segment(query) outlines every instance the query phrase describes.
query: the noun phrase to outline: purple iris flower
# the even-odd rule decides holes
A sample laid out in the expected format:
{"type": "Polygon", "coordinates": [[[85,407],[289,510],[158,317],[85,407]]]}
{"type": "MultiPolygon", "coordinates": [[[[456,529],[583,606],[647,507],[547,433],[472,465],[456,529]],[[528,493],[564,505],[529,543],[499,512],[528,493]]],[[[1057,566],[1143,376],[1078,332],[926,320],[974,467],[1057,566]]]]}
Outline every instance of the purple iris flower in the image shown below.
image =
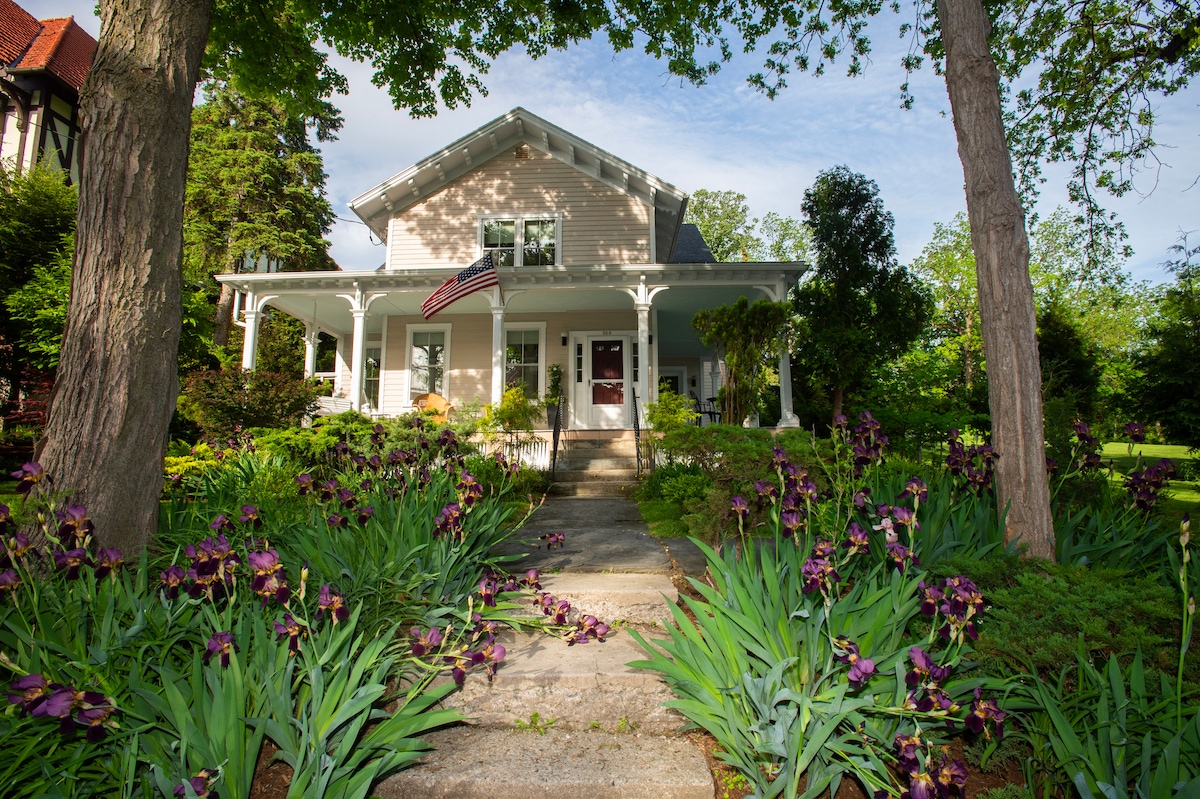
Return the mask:
{"type": "Polygon", "coordinates": [[[92,561],[86,549],[80,547],[65,551],[55,551],[53,555],[57,568],[66,571],[66,578],[70,580],[77,579],[79,575],[79,569],[84,565],[91,565],[92,561]]]}
{"type": "Polygon", "coordinates": [[[944,593],[941,588],[935,585],[926,586],[926,582],[922,581],[918,583],[918,587],[922,593],[922,601],[920,612],[924,615],[932,617],[936,615],[938,611],[938,606],[944,597],[944,593]]]}
{"type": "Polygon", "coordinates": [[[941,756],[941,762],[934,775],[939,795],[944,797],[954,793],[960,796],[964,795],[963,791],[968,777],[968,772],[964,763],[959,760],[952,760],[943,752],[941,756]]]}
{"type": "Polygon", "coordinates": [[[241,506],[241,514],[238,519],[244,524],[250,524],[253,529],[259,529],[262,524],[258,509],[253,505],[245,504],[241,506]]]}
{"type": "Polygon", "coordinates": [[[1133,443],[1144,443],[1146,439],[1144,425],[1137,422],[1129,422],[1124,425],[1125,432],[1130,438],[1133,443]]]}
{"type": "Polygon", "coordinates": [[[523,583],[528,588],[532,590],[540,590],[541,587],[539,579],[539,572],[535,569],[529,569],[526,573],[523,583]]]}
{"type": "Polygon", "coordinates": [[[861,688],[876,671],[876,665],[873,660],[860,655],[859,645],[844,638],[838,638],[835,642],[842,651],[842,655],[835,655],[833,659],[851,665],[848,674],[848,681],[853,689],[861,688]]]}
{"type": "Polygon", "coordinates": [[[556,546],[561,548],[563,546],[565,539],[565,534],[562,532],[546,533],[538,538],[545,541],[548,550],[553,550],[556,546]]]}
{"type": "Polygon", "coordinates": [[[496,594],[499,586],[495,580],[483,579],[479,585],[479,589],[484,605],[490,607],[495,607],[496,603],[496,594]]]}
{"type": "Polygon", "coordinates": [[[912,799],[940,799],[932,776],[924,772],[920,773],[914,773],[910,775],[909,789],[907,795],[912,799]]]}
{"type": "Polygon", "coordinates": [[[43,479],[49,479],[40,463],[32,462],[27,462],[20,469],[11,473],[11,477],[19,481],[15,489],[17,493],[23,496],[27,496],[32,490],[34,486],[43,479]]]}
{"type": "Polygon", "coordinates": [[[972,732],[977,734],[983,732],[990,738],[986,728],[988,722],[994,722],[997,738],[1003,738],[1003,722],[1007,715],[1005,711],[1001,710],[994,699],[983,700],[981,689],[977,687],[974,693],[974,699],[965,722],[966,727],[972,732]]]}
{"type": "Polygon", "coordinates": [[[748,518],[750,512],[748,504],[744,498],[740,496],[734,496],[731,501],[731,513],[737,516],[743,521],[748,518]]]}
{"type": "Polygon", "coordinates": [[[894,748],[896,752],[897,762],[902,771],[911,774],[919,771],[920,765],[917,754],[923,745],[919,731],[910,736],[896,735],[894,741],[894,748]]]}
{"type": "Polygon", "coordinates": [[[208,641],[206,651],[203,658],[206,662],[213,656],[217,656],[221,667],[226,669],[229,665],[231,656],[237,649],[232,633],[228,631],[220,631],[213,634],[208,641]]]}
{"type": "Polygon", "coordinates": [[[285,612],[282,622],[278,621],[274,622],[274,627],[277,634],[277,641],[288,640],[289,656],[293,656],[299,649],[299,642],[304,632],[304,625],[295,619],[290,612],[285,612]]]}
{"type": "Polygon", "coordinates": [[[369,505],[358,508],[357,521],[359,525],[366,524],[367,521],[372,518],[375,512],[375,508],[369,505]]]}
{"type": "Polygon", "coordinates": [[[798,511],[790,510],[782,513],[780,517],[780,521],[788,536],[794,536],[796,532],[802,524],[802,516],[798,511]]]}
{"type": "Polygon", "coordinates": [[[73,504],[63,510],[54,512],[60,523],[58,530],[59,539],[74,538],[81,546],[85,546],[94,530],[94,523],[89,519],[85,506],[78,504],[73,504]]]}
{"type": "Polygon", "coordinates": [[[849,550],[849,554],[853,555],[862,552],[866,552],[869,548],[869,537],[867,531],[856,521],[851,521],[848,527],[846,540],[843,543],[843,547],[849,550]]]}
{"type": "MultiPolygon", "coordinates": [[[[201,769],[197,776],[189,778],[186,782],[199,799],[219,799],[217,791],[210,790],[218,774],[215,770],[201,769]]],[[[173,793],[177,796],[185,796],[188,790],[183,783],[175,786],[173,793]]]]}
{"type": "Polygon", "coordinates": [[[899,571],[904,572],[909,563],[918,567],[921,565],[919,561],[909,548],[896,542],[886,543],[886,549],[889,556],[899,571]]]}
{"type": "Polygon", "coordinates": [[[18,704],[22,706],[20,711],[22,716],[32,713],[45,702],[52,687],[59,687],[50,685],[42,674],[38,673],[26,675],[17,679],[10,684],[10,689],[16,693],[7,693],[8,701],[12,704],[18,704]]]}
{"type": "Polygon", "coordinates": [[[319,619],[327,611],[330,615],[334,626],[340,621],[346,620],[351,614],[342,596],[331,589],[330,585],[324,584],[319,591],[317,615],[319,619]]]}
{"type": "Polygon", "coordinates": [[[231,530],[235,529],[233,523],[226,514],[220,514],[215,517],[209,526],[213,531],[231,530]]]}
{"type": "Polygon", "coordinates": [[[313,489],[313,478],[311,474],[305,473],[299,475],[294,479],[298,487],[298,494],[302,496],[307,494],[313,489]]]}
{"type": "Polygon", "coordinates": [[[162,585],[166,590],[166,595],[168,599],[173,599],[177,598],[186,576],[186,573],[182,567],[178,565],[173,565],[160,574],[162,585]]]}
{"type": "Polygon", "coordinates": [[[414,639],[411,648],[411,654],[415,657],[421,657],[438,649],[445,638],[437,627],[432,627],[423,634],[417,626],[410,630],[410,636],[414,639]]]}
{"type": "Polygon", "coordinates": [[[97,579],[101,579],[117,569],[119,565],[123,563],[123,557],[121,551],[116,548],[101,548],[98,553],[97,563],[94,574],[97,579]]]}
{"type": "Polygon", "coordinates": [[[102,740],[106,734],[105,725],[116,709],[111,700],[102,694],[95,692],[83,692],[76,697],[76,704],[78,711],[75,717],[75,723],[86,728],[86,740],[93,743],[102,740]]]}

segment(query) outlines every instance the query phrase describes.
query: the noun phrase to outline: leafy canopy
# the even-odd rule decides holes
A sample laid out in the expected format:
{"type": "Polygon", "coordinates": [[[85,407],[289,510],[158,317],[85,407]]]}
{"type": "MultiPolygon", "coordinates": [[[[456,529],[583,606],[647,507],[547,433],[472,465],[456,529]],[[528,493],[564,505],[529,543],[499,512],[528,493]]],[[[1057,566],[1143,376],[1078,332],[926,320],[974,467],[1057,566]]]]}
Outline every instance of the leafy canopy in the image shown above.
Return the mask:
{"type": "Polygon", "coordinates": [[[693,319],[693,325],[704,345],[713,349],[724,359],[727,372],[725,385],[722,391],[723,419],[728,424],[739,424],[752,412],[765,384],[765,369],[778,359],[781,346],[786,343],[790,332],[790,312],[786,303],[759,300],[752,304],[743,295],[733,304],[700,311],[693,319]]]}
{"type": "Polygon", "coordinates": [[[794,310],[805,322],[809,333],[795,351],[803,374],[810,373],[832,390],[832,415],[841,414],[845,394],[864,383],[874,368],[901,355],[922,332],[930,315],[930,299],[927,290],[903,267],[896,264],[892,215],[885,210],[876,183],[842,165],[820,173],[813,186],[805,192],[802,209],[811,232],[817,268],[811,278],[800,285],[795,295],[794,310]]]}

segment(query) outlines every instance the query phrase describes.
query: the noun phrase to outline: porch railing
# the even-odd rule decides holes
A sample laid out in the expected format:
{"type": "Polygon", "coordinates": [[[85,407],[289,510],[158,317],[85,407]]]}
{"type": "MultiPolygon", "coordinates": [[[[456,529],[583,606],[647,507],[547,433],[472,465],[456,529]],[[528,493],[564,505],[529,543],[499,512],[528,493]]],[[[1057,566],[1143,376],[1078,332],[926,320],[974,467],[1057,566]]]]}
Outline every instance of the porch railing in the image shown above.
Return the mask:
{"type": "Polygon", "coordinates": [[[563,418],[563,401],[564,397],[561,385],[556,400],[555,412],[552,429],[552,434],[550,456],[550,477],[552,482],[555,478],[556,473],[557,455],[558,451],[563,418]]]}
{"type": "Polygon", "coordinates": [[[641,406],[638,399],[636,387],[631,386],[633,405],[633,425],[635,444],[637,471],[637,478],[641,479],[643,472],[643,455],[641,443],[641,426],[640,422],[641,406]]]}

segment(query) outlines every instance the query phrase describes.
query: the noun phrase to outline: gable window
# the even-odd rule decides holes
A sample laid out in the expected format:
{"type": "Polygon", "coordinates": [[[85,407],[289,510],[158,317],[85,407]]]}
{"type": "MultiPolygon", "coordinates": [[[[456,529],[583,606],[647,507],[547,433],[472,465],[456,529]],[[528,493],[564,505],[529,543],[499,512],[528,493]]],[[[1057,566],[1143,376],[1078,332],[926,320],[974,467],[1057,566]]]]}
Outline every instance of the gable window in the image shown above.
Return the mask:
{"type": "Polygon", "coordinates": [[[450,340],[450,329],[448,325],[441,326],[409,325],[408,330],[408,350],[409,396],[410,401],[422,394],[431,393],[448,396],[448,388],[446,374],[448,367],[450,340]]]}
{"type": "Polygon", "coordinates": [[[481,248],[484,253],[491,253],[497,267],[512,266],[536,266],[555,265],[559,263],[561,214],[481,218],[481,248]]]}

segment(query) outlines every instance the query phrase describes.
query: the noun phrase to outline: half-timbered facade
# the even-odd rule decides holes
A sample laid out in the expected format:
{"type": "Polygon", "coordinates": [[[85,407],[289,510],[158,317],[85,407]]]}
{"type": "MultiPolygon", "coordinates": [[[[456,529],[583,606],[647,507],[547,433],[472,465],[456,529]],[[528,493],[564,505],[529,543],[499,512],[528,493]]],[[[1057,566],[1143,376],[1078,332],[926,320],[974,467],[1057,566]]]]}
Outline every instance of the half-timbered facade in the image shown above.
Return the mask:
{"type": "Polygon", "coordinates": [[[38,163],[66,171],[74,184],[79,181],[80,155],[79,93],[90,67],[97,42],[70,17],[38,20],[11,0],[0,0],[0,158],[7,167],[24,170],[38,163]]]}

